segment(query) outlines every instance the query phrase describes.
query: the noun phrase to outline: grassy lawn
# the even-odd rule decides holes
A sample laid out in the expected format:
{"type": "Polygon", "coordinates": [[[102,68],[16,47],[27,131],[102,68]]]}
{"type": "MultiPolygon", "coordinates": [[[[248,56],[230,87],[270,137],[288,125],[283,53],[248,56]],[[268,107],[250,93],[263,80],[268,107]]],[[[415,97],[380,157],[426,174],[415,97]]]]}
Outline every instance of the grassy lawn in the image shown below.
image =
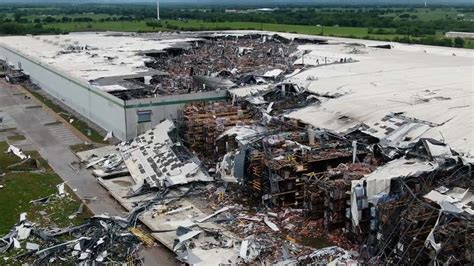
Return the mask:
{"type": "MultiPolygon", "coordinates": [[[[64,14],[46,15],[28,14],[32,11],[51,11],[51,12],[59,10],[58,8],[23,8],[19,10],[21,10],[25,15],[21,17],[30,21],[37,19],[38,19],[42,20],[48,17],[51,17],[57,19],[61,19],[65,17],[73,19],[78,18],[90,18],[95,20],[104,19],[111,17],[120,17],[117,15],[100,14],[90,13],[86,13],[80,14],[82,13],[74,14],[64,14]]],[[[3,13],[4,17],[13,20],[14,18],[14,13],[3,13]]]]}
{"type": "Polygon", "coordinates": [[[1,191],[0,196],[0,203],[2,207],[2,214],[0,217],[0,235],[6,234],[19,220],[19,216],[22,212],[26,212],[30,221],[37,223],[41,226],[51,226],[64,227],[82,223],[84,219],[91,216],[90,211],[85,211],[73,219],[69,219],[68,216],[74,213],[79,208],[80,204],[76,197],[72,195],[70,190],[68,190],[70,195],[65,197],[52,200],[51,203],[44,205],[37,205],[28,202],[36,199],[49,196],[57,192],[56,185],[63,181],[54,172],[36,173],[22,172],[24,173],[9,173],[5,176],[1,178],[1,182],[4,187],[1,191]],[[42,211],[46,212],[46,215],[39,213],[42,211]]]}
{"type": "MultiPolygon", "coordinates": [[[[59,23],[45,24],[44,27],[55,28],[70,32],[79,31],[110,31],[143,32],[173,31],[232,30],[258,30],[295,33],[313,35],[321,35],[339,37],[362,38],[367,38],[376,40],[389,41],[397,37],[399,38],[406,37],[405,35],[396,34],[396,29],[392,28],[384,28],[387,34],[381,34],[369,33],[369,29],[365,27],[356,27],[322,26],[280,24],[249,22],[208,22],[197,20],[161,20],[162,27],[155,27],[147,26],[146,21],[110,21],[102,22],[96,21],[92,22],[70,23],[59,23]]],[[[415,15],[425,14],[430,16],[422,19],[429,20],[439,17],[444,17],[447,15],[457,16],[456,10],[439,10],[432,14],[421,9],[416,12],[409,12],[415,15]]],[[[440,38],[444,38],[444,32],[437,32],[433,37],[440,38]]],[[[467,39],[465,48],[473,48],[471,42],[467,39]]],[[[387,15],[400,15],[397,13],[392,13],[387,15]]],[[[421,37],[413,37],[412,35],[411,39],[418,39],[421,37]]]]}
{"type": "Polygon", "coordinates": [[[1,130],[0,128],[0,132],[7,132],[12,131],[17,129],[15,128],[2,128],[1,130]]]}
{"type": "MultiPolygon", "coordinates": [[[[145,21],[119,21],[80,23],[58,23],[46,24],[45,27],[53,28],[57,28],[68,31],[112,31],[145,32],[170,31],[169,25],[173,27],[177,27],[181,30],[185,31],[200,30],[221,30],[225,29],[238,30],[260,30],[282,32],[289,32],[314,35],[321,35],[323,30],[322,27],[305,25],[274,24],[268,23],[244,22],[221,22],[217,23],[192,20],[183,21],[177,20],[162,20],[163,28],[155,28],[147,26],[145,21]]],[[[386,35],[368,34],[368,28],[360,27],[348,27],[324,26],[324,35],[329,35],[345,37],[353,36],[361,38],[367,36],[383,39],[398,37],[402,37],[402,35],[386,35]]]]}
{"type": "Polygon", "coordinates": [[[45,97],[41,94],[32,90],[28,91],[36,98],[42,102],[51,109],[62,117],[69,122],[71,118],[75,121],[71,124],[86,136],[93,142],[105,144],[108,143],[103,141],[104,136],[103,136],[98,132],[89,126],[84,122],[69,114],[63,109],[58,105],[51,100],[45,97]],[[90,137],[88,134],[88,130],[90,130],[90,137]]]}
{"type": "MultiPolygon", "coordinates": [[[[51,226],[64,227],[82,223],[84,219],[91,216],[91,212],[85,207],[83,213],[72,219],[68,219],[70,215],[77,211],[81,203],[68,187],[67,190],[69,194],[62,198],[53,198],[49,204],[39,205],[30,203],[30,201],[57,193],[56,185],[62,182],[61,178],[47,166],[45,171],[41,173],[23,172],[7,172],[5,176],[0,177],[0,184],[4,186],[0,191],[0,204],[1,208],[0,223],[0,236],[8,233],[12,226],[18,222],[21,213],[26,212],[29,220],[36,223],[41,226],[51,226]]],[[[0,142],[0,166],[2,170],[12,163],[20,161],[16,156],[5,153],[7,146],[6,142],[0,142]]],[[[38,152],[31,152],[32,157],[40,158],[38,152]]],[[[45,160],[39,160],[44,164],[45,160]]]]}
{"type": "MultiPolygon", "coordinates": [[[[386,17],[392,17],[396,19],[396,20],[400,20],[399,15],[403,14],[407,14],[417,16],[417,19],[424,21],[440,20],[449,19],[455,19],[460,18],[458,15],[465,19],[471,19],[474,17],[474,13],[472,11],[468,10],[459,11],[455,8],[450,8],[446,7],[442,8],[431,8],[416,8],[411,11],[404,10],[402,9],[397,12],[391,12],[384,15],[386,17]]],[[[392,8],[392,10],[397,10],[396,8],[392,8]]]]}
{"type": "Polygon", "coordinates": [[[93,149],[97,148],[97,145],[91,144],[77,144],[75,145],[71,145],[70,148],[74,153],[77,153],[93,149]]]}
{"type": "Polygon", "coordinates": [[[474,49],[474,40],[466,40],[464,48],[465,46],[465,48],[474,49]]]}
{"type": "MultiPolygon", "coordinates": [[[[346,37],[353,37],[362,38],[368,36],[380,39],[387,39],[397,37],[402,37],[402,35],[392,34],[368,34],[368,28],[362,27],[350,27],[328,26],[321,27],[321,26],[298,25],[280,24],[261,23],[249,22],[228,22],[214,23],[198,21],[164,21],[169,23],[169,25],[177,26],[186,30],[199,30],[202,28],[209,28],[217,30],[225,28],[236,30],[245,30],[249,29],[269,31],[297,33],[301,34],[346,37]]],[[[386,29],[389,30],[395,30],[391,29],[386,29]]]]}
{"type": "MultiPolygon", "coordinates": [[[[0,142],[0,172],[3,173],[6,171],[7,171],[7,167],[10,165],[20,162],[20,160],[17,156],[10,154],[6,153],[6,152],[8,149],[9,145],[5,142],[0,142]]],[[[2,179],[2,177],[1,176],[0,179],[0,183],[2,179]]],[[[1,191],[0,193],[1,195],[1,191]]]]}
{"type": "MultiPolygon", "coordinates": [[[[57,23],[45,24],[44,27],[47,28],[57,28],[61,30],[70,31],[124,31],[128,32],[145,31],[158,31],[150,27],[147,26],[145,21],[107,21],[103,22],[79,22],[57,23]]],[[[165,30],[164,28],[160,30],[165,30]]]]}
{"type": "MultiPolygon", "coordinates": [[[[61,19],[65,17],[73,19],[78,18],[90,18],[95,20],[104,19],[111,17],[116,17],[118,16],[113,16],[106,14],[64,14],[60,15],[28,15],[23,18],[30,20],[39,19],[44,19],[49,16],[56,19],[61,19]]],[[[11,14],[12,19],[13,18],[13,14],[11,14]]]]}
{"type": "Polygon", "coordinates": [[[454,8],[433,9],[427,8],[422,8],[420,9],[416,9],[417,12],[413,13],[413,14],[418,16],[419,19],[427,21],[430,20],[437,20],[449,18],[450,19],[454,19],[461,18],[457,15],[461,15],[463,19],[472,19],[474,18],[474,14],[471,8],[470,12],[469,10],[459,11],[454,8]]]}
{"type": "Polygon", "coordinates": [[[20,134],[15,134],[17,135],[9,136],[7,138],[8,140],[13,141],[18,141],[25,140],[26,138],[26,137],[20,134]]]}
{"type": "MultiPolygon", "coordinates": [[[[225,22],[215,23],[191,20],[189,21],[163,21],[164,25],[166,23],[175,26],[190,30],[199,30],[202,28],[218,29],[222,28],[239,29],[243,30],[248,29],[252,29],[269,31],[290,32],[294,32],[304,34],[320,35],[322,32],[322,28],[317,26],[301,25],[276,24],[248,22],[225,22]]],[[[368,34],[368,29],[360,27],[332,27],[324,27],[324,34],[328,35],[332,34],[337,35],[345,35],[364,36],[368,34]]]]}

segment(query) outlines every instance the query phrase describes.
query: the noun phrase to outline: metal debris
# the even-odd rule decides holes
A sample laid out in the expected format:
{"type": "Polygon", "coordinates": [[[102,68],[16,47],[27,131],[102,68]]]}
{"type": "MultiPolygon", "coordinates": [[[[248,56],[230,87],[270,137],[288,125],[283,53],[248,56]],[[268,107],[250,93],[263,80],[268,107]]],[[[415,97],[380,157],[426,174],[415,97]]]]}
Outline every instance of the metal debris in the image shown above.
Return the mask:
{"type": "Polygon", "coordinates": [[[0,239],[0,253],[6,252],[12,245],[16,248],[21,248],[20,241],[25,240],[34,240],[35,242],[26,242],[26,250],[35,251],[27,256],[20,256],[26,262],[32,262],[40,264],[55,261],[67,261],[73,263],[90,263],[94,261],[101,262],[128,262],[136,253],[138,249],[140,241],[132,234],[120,223],[120,219],[103,215],[105,216],[92,218],[84,224],[77,226],[54,231],[40,228],[24,219],[19,222],[9,233],[0,239]],[[73,240],[65,241],[63,237],[66,235],[72,236],[73,240]],[[32,234],[28,234],[31,230],[32,234]]]}

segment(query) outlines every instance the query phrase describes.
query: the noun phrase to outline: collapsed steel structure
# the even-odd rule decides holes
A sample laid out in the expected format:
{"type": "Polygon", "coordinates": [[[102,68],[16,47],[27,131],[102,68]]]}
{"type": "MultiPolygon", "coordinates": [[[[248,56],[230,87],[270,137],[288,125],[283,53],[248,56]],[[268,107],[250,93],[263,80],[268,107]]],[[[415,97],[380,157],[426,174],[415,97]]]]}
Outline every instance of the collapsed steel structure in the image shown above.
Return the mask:
{"type": "MultiPolygon", "coordinates": [[[[127,90],[110,91],[110,93],[124,100],[140,98],[149,98],[166,95],[178,95],[218,89],[226,89],[253,84],[265,84],[282,78],[282,73],[291,72],[296,68],[292,65],[296,58],[296,53],[297,42],[290,44],[288,39],[282,38],[277,35],[271,36],[256,34],[240,36],[207,36],[158,51],[143,52],[150,58],[144,65],[150,69],[150,77],[148,81],[143,77],[125,76],[121,78],[120,84],[131,89],[127,90]]],[[[93,82],[102,86],[118,80],[107,78],[101,78],[93,82]]]]}
{"type": "MultiPolygon", "coordinates": [[[[318,258],[310,255],[325,253],[314,244],[326,241],[348,250],[357,251],[358,255],[342,253],[336,249],[330,249],[329,256],[339,254],[340,262],[356,261],[370,263],[420,264],[446,262],[470,263],[473,259],[470,255],[472,234],[472,177],[471,163],[445,143],[429,138],[422,138],[415,142],[400,134],[395,141],[381,134],[374,134],[368,125],[360,125],[344,133],[316,127],[287,115],[292,111],[320,104],[343,95],[320,95],[286,79],[275,79],[259,86],[257,77],[249,77],[240,80],[250,82],[251,86],[231,89],[228,101],[209,103],[204,102],[188,104],[184,109],[181,118],[174,121],[177,131],[168,132],[182,150],[181,142],[189,150],[182,159],[196,161],[201,171],[211,175],[211,179],[191,180],[194,193],[179,198],[187,203],[166,205],[166,212],[188,212],[208,196],[215,212],[210,222],[220,232],[210,241],[210,232],[202,229],[198,222],[189,227],[173,227],[180,248],[171,247],[183,262],[201,261],[210,255],[201,250],[213,246],[219,254],[227,254],[232,262],[250,262],[255,260],[300,263],[315,262],[324,263],[327,257],[318,258]],[[223,195],[233,192],[240,196],[222,201],[223,195]],[[265,210],[255,214],[245,205],[250,203],[251,207],[265,210]],[[204,181],[209,184],[205,190],[197,183],[204,181]],[[455,230],[464,232],[456,235],[449,234],[455,230]],[[242,205],[242,197],[246,198],[246,204],[242,205]],[[440,186],[445,186],[442,192],[438,191],[440,186]]],[[[428,121],[415,120],[400,113],[386,115],[383,121],[388,125],[380,125],[388,135],[395,132],[390,126],[402,128],[433,127],[428,121]]],[[[164,184],[168,187],[190,187],[188,183],[170,181],[164,184]]],[[[169,164],[153,156],[150,165],[169,164]]],[[[292,75],[293,68],[287,68],[279,75],[287,77],[292,75]]],[[[351,118],[340,116],[338,123],[352,123],[351,118]]],[[[157,191],[146,182],[146,192],[157,191]]],[[[352,60],[339,60],[337,64],[353,62],[352,60]]],[[[157,234],[157,239],[168,239],[157,234]]],[[[232,76],[224,71],[222,75],[232,76]]],[[[141,176],[132,172],[132,176],[141,176]]]]}
{"type": "MultiPolygon", "coordinates": [[[[284,88],[277,86],[269,92],[258,93],[227,105],[200,107],[194,105],[188,108],[198,113],[201,107],[211,114],[219,112],[213,108],[227,108],[229,118],[233,117],[238,121],[222,125],[219,137],[200,142],[199,138],[194,141],[215,151],[222,161],[217,164],[217,173],[228,181],[231,176],[250,191],[248,195],[255,198],[255,202],[268,208],[302,208],[305,216],[313,220],[322,220],[321,225],[329,232],[342,232],[346,242],[356,246],[361,255],[358,260],[373,263],[394,263],[424,265],[428,263],[472,263],[472,242],[473,236],[472,215],[473,185],[471,164],[466,162],[445,144],[433,139],[422,139],[404,148],[391,146],[366,133],[356,130],[344,135],[337,134],[286,118],[271,108],[278,104],[278,96],[269,103],[264,96],[277,95],[286,103],[286,110],[291,109],[291,97],[285,97],[284,88]],[[253,110],[251,118],[237,115],[242,109],[253,110]]],[[[191,122],[195,131],[217,124],[217,120],[226,120],[220,116],[215,120],[204,120],[188,119],[184,121],[186,130],[191,122]]],[[[318,104],[317,100],[293,102],[293,105],[318,104]]],[[[194,150],[203,159],[209,158],[202,148],[194,150]]]]}

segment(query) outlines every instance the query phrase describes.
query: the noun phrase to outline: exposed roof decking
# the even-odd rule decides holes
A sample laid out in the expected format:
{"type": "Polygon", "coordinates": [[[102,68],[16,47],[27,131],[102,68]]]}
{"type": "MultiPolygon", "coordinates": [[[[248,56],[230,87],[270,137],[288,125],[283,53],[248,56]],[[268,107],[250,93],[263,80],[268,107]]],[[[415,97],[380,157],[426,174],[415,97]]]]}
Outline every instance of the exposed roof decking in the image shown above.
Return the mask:
{"type": "Polygon", "coordinates": [[[195,39],[172,35],[168,34],[161,37],[157,35],[152,36],[148,35],[123,35],[119,36],[106,33],[75,33],[77,34],[61,35],[27,36],[13,36],[0,38],[0,45],[6,45],[20,51],[24,54],[55,67],[77,78],[87,81],[105,77],[137,74],[137,73],[150,71],[144,64],[147,59],[147,57],[139,52],[151,50],[161,50],[170,47],[174,44],[182,42],[186,42],[195,39]],[[89,50],[83,50],[78,53],[57,54],[61,51],[65,50],[69,45],[82,46],[88,46],[89,50]]]}
{"type": "MultiPolygon", "coordinates": [[[[325,128],[338,132],[343,132],[363,123],[374,129],[378,128],[379,132],[371,131],[375,135],[379,134],[385,123],[382,119],[392,113],[403,113],[404,117],[412,118],[435,124],[425,132],[419,132],[411,137],[429,137],[446,142],[454,149],[465,154],[474,154],[474,88],[472,75],[474,71],[474,52],[461,49],[434,47],[435,53],[426,52],[418,46],[395,44],[393,49],[389,50],[372,48],[362,48],[360,61],[352,63],[326,65],[310,69],[292,77],[291,80],[321,95],[337,97],[324,102],[319,106],[313,106],[298,110],[288,115],[321,128],[325,128]]],[[[332,46],[314,46],[313,54],[317,54],[320,49],[326,53],[329,48],[334,52],[341,51],[341,56],[346,56],[347,45],[336,45],[332,46]]]]}

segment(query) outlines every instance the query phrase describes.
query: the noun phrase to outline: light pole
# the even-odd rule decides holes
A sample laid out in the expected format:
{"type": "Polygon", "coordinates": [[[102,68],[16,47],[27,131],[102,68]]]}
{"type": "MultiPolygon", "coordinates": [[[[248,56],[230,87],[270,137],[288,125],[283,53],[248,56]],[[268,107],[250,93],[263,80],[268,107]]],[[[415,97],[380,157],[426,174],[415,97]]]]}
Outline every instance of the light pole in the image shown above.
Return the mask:
{"type": "Polygon", "coordinates": [[[159,0],[157,0],[157,19],[159,22],[160,18],[160,13],[159,6],[160,8],[159,1],[159,0]]]}

